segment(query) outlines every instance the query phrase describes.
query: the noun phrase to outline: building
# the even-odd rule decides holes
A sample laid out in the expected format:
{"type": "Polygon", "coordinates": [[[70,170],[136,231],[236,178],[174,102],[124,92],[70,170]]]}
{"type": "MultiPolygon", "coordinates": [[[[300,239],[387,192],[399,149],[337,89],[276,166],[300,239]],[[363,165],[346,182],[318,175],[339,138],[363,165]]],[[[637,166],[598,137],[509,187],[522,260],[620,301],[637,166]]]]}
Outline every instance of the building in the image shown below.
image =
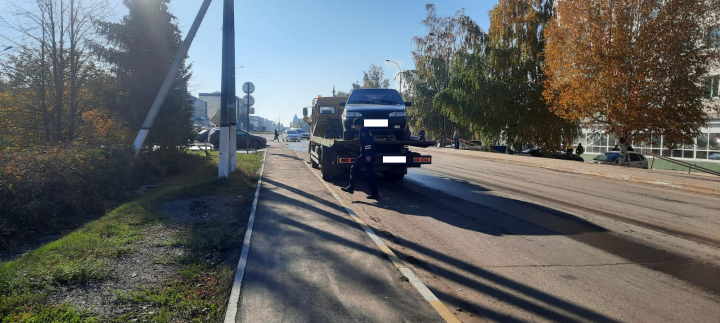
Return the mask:
{"type": "MultiPolygon", "coordinates": [[[[221,104],[221,92],[216,91],[212,93],[200,93],[199,96],[200,100],[207,102],[207,117],[211,122],[213,126],[220,126],[220,117],[219,113],[221,104]]],[[[237,129],[245,129],[246,115],[240,113],[241,101],[239,97],[236,98],[235,106],[237,107],[237,129]]]]}
{"type": "Polygon", "coordinates": [[[211,127],[211,122],[208,116],[207,111],[207,102],[204,101],[191,95],[188,95],[190,100],[193,102],[193,108],[194,106],[192,120],[194,125],[198,126],[207,127],[211,127]]]}

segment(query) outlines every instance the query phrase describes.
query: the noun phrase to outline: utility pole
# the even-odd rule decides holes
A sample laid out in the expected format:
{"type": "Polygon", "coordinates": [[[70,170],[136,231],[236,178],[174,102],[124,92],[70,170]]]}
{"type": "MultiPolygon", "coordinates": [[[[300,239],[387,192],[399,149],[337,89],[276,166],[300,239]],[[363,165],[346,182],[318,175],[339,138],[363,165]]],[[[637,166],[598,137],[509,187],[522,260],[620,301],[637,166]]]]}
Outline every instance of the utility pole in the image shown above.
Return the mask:
{"type": "Polygon", "coordinates": [[[333,92],[332,90],[333,96],[334,98],[335,96],[335,92],[336,94],[335,87],[334,85],[333,87],[333,92]]]}
{"type": "Polygon", "coordinates": [[[232,37],[232,32],[234,28],[233,20],[234,0],[224,0],[223,15],[222,62],[220,118],[219,158],[218,173],[218,178],[225,178],[229,176],[230,171],[230,157],[231,153],[230,140],[232,134],[230,132],[230,115],[231,105],[235,105],[233,101],[235,99],[232,95],[232,75],[234,74],[233,53],[234,43],[232,37]]]}
{"type": "Polygon", "coordinates": [[[230,42],[231,46],[229,48],[230,64],[227,70],[231,72],[229,90],[229,121],[230,125],[229,130],[229,162],[228,160],[229,168],[229,172],[234,172],[237,168],[237,136],[236,132],[237,124],[237,111],[236,86],[235,59],[235,38],[234,15],[234,0],[230,0],[232,10],[230,14],[231,18],[230,23],[231,26],[230,31],[230,42]]]}

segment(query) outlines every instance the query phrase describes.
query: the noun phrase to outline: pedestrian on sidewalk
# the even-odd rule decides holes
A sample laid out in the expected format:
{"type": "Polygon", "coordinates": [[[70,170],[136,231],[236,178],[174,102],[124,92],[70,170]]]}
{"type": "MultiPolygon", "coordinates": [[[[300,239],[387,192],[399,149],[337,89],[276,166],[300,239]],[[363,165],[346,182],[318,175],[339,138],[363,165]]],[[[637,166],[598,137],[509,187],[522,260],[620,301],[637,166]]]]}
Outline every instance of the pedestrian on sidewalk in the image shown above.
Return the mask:
{"type": "Polygon", "coordinates": [[[568,142],[567,149],[566,147],[566,152],[568,155],[572,155],[574,151],[574,149],[571,142],[568,142]]]}
{"type": "Polygon", "coordinates": [[[613,149],[610,151],[620,151],[620,149],[618,145],[615,145],[613,149]]]}
{"type": "Polygon", "coordinates": [[[581,143],[578,143],[578,145],[575,152],[579,156],[583,154],[585,150],[584,149],[584,148],[581,143]]]}
{"type": "Polygon", "coordinates": [[[375,145],[374,140],[369,130],[364,125],[364,121],[360,118],[356,118],[353,122],[354,129],[359,132],[360,150],[360,154],[351,168],[351,172],[349,185],[341,190],[353,194],[355,190],[355,182],[362,168],[365,167],[366,178],[370,191],[370,195],[366,197],[369,199],[378,199],[378,192],[375,180],[374,164],[375,162],[375,145]]]}
{"type": "Polygon", "coordinates": [[[457,127],[455,127],[455,130],[453,136],[455,149],[459,149],[459,132],[457,127]]]}
{"type": "Polygon", "coordinates": [[[276,139],[279,143],[279,133],[277,129],[275,129],[274,133],[274,137],[273,141],[276,141],[276,139]]]}
{"type": "Polygon", "coordinates": [[[420,141],[425,141],[425,137],[426,133],[424,128],[422,128],[419,133],[420,141]]]}

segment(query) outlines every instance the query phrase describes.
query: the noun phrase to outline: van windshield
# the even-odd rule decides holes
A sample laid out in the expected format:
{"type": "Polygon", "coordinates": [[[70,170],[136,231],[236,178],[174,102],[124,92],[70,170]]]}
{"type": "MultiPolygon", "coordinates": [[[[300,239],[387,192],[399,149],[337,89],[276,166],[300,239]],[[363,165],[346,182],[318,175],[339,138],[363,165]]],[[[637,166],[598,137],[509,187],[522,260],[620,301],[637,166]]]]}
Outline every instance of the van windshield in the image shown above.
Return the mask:
{"type": "Polygon", "coordinates": [[[372,104],[395,105],[400,105],[404,104],[402,99],[397,91],[392,89],[361,89],[353,91],[347,102],[349,104],[372,104]]]}

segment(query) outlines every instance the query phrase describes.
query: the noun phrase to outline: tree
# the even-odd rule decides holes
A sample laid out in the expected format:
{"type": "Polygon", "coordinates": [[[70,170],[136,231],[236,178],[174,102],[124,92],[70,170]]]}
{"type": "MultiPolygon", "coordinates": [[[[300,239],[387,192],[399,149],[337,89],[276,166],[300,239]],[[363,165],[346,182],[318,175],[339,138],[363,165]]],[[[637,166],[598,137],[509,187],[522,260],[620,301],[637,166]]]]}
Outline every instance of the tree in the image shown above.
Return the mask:
{"type": "Polygon", "coordinates": [[[371,63],[369,71],[364,71],[363,84],[362,88],[388,88],[390,84],[390,80],[384,77],[384,72],[383,68],[375,65],[371,63]]]}
{"type": "MultiPolygon", "coordinates": [[[[99,55],[112,65],[111,71],[116,76],[124,96],[117,112],[128,124],[132,133],[127,133],[129,142],[139,130],[160,87],[182,43],[181,35],[174,16],[168,12],[168,0],[123,0],[124,5],[129,9],[129,13],[118,23],[105,22],[99,23],[100,32],[112,46],[108,48],[97,44],[93,47],[99,55]]],[[[188,97],[187,84],[191,75],[188,68],[183,65],[163,103],[145,145],[156,145],[172,149],[193,139],[191,120],[193,106],[188,97]]]]}
{"type": "MultiPolygon", "coordinates": [[[[468,28],[462,28],[463,24],[472,25],[472,21],[461,9],[452,16],[438,16],[434,4],[426,4],[427,17],[421,22],[428,30],[428,35],[414,37],[412,41],[417,47],[412,53],[416,69],[404,72],[403,77],[407,86],[403,95],[413,101],[413,107],[407,110],[409,121],[414,128],[425,128],[429,137],[448,137],[443,132],[444,128],[452,128],[455,124],[450,124],[445,127],[447,115],[453,116],[451,109],[457,106],[441,100],[435,99],[438,94],[449,86],[450,78],[450,69],[457,53],[467,51],[471,42],[480,41],[467,33],[468,28]]],[[[457,118],[450,121],[458,122],[457,118]]]]}
{"type": "MultiPolygon", "coordinates": [[[[78,93],[83,86],[88,71],[86,67],[90,57],[87,45],[95,36],[95,28],[91,22],[95,19],[103,19],[108,16],[112,9],[104,0],[35,0],[19,4],[14,1],[9,1],[9,6],[13,19],[0,18],[0,25],[14,32],[10,35],[21,37],[3,36],[4,41],[16,47],[19,56],[38,64],[41,68],[33,76],[33,84],[26,84],[37,92],[39,100],[33,100],[42,110],[43,129],[46,141],[62,142],[73,139],[79,104],[78,93]],[[49,62],[50,77],[47,77],[46,62],[49,62]],[[45,94],[50,94],[48,104],[45,94]],[[48,111],[48,106],[54,107],[52,111],[48,111]]],[[[22,68],[26,68],[28,64],[21,64],[25,66],[4,66],[11,69],[14,78],[28,76],[22,68]]]]}
{"type": "Polygon", "coordinates": [[[551,111],[567,120],[582,121],[588,126],[615,135],[621,146],[620,164],[624,165],[628,145],[635,140],[650,140],[652,136],[665,135],[668,139],[689,142],[699,134],[699,130],[709,120],[703,109],[703,98],[706,94],[702,82],[710,64],[717,59],[717,49],[708,48],[705,22],[720,15],[720,2],[716,0],[616,0],[610,1],[588,0],[564,0],[557,3],[557,12],[546,33],[547,42],[545,71],[547,77],[544,95],[549,102],[551,111]]]}
{"type": "Polygon", "coordinates": [[[338,97],[349,97],[350,93],[349,92],[341,91],[337,91],[335,96],[338,97]]]}

